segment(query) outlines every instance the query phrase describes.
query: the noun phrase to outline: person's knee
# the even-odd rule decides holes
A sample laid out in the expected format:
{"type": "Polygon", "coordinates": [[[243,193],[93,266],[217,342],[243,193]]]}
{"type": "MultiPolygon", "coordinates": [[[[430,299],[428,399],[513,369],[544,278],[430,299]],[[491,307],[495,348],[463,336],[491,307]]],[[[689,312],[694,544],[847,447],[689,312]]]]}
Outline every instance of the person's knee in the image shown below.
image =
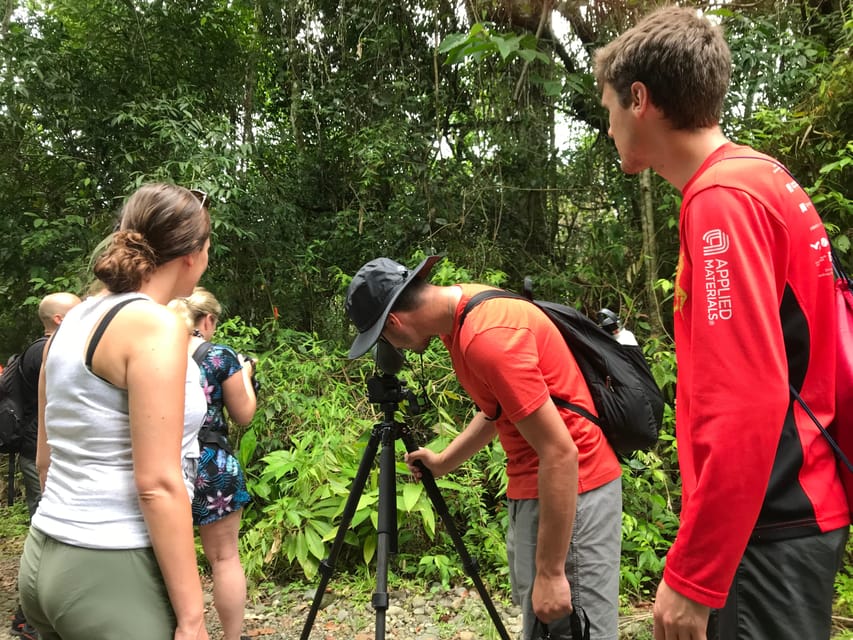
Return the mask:
{"type": "Polygon", "coordinates": [[[236,545],[226,544],[206,544],[204,547],[204,553],[207,560],[213,569],[230,564],[235,562],[239,562],[239,552],[236,545]]]}

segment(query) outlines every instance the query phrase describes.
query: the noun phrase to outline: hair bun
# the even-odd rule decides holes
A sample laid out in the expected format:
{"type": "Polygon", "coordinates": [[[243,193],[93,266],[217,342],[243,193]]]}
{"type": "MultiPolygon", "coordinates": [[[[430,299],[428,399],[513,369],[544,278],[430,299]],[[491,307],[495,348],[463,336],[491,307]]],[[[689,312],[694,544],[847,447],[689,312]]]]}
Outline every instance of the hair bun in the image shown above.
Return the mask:
{"type": "Polygon", "coordinates": [[[157,258],[156,253],[147,241],[142,233],[132,230],[122,230],[115,233],[113,239],[113,247],[117,249],[121,248],[128,257],[132,256],[144,263],[149,263],[152,267],[157,265],[157,258]]]}

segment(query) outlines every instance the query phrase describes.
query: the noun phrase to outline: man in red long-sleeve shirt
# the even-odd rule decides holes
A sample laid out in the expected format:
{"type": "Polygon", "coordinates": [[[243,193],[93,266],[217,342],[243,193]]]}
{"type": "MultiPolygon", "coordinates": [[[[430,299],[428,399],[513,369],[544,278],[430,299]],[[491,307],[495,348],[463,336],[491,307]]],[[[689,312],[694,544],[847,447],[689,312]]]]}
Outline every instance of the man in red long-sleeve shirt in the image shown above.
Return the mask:
{"type": "Polygon", "coordinates": [[[726,140],[718,123],[730,77],[731,57],[721,30],[693,9],[670,7],[655,11],[596,54],[595,73],[624,172],[634,174],[651,167],[684,195],[680,217],[680,254],[675,286],[675,338],[678,369],[676,428],[683,493],[680,528],[667,560],[655,603],[655,640],[704,640],[711,609],[718,609],[718,630],[721,640],[829,638],[834,576],[840,564],[850,523],[848,507],[831,448],[799,405],[791,402],[790,383],[825,425],[834,419],[835,364],[832,267],[828,239],[810,199],[780,163],[751,149],[726,140]]]}

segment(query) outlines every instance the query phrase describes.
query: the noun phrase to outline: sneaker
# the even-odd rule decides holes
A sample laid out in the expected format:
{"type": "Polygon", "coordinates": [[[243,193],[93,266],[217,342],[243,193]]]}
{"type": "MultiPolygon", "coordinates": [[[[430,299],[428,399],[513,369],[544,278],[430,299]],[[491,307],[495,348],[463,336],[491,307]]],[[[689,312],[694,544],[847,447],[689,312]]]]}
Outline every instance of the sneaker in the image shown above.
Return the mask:
{"type": "Polygon", "coordinates": [[[21,621],[15,620],[11,629],[11,634],[24,639],[25,640],[39,640],[39,635],[36,629],[28,624],[26,621],[21,621]]]}

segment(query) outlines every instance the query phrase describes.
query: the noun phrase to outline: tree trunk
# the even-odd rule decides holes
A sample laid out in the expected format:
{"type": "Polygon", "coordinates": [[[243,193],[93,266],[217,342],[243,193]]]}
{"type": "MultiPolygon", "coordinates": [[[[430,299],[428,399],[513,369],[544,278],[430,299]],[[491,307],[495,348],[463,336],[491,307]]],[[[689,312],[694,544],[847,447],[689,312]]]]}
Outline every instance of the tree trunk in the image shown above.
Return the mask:
{"type": "Polygon", "coordinates": [[[254,137],[253,120],[255,105],[255,92],[257,84],[257,49],[263,22],[263,12],[260,2],[255,2],[253,32],[253,44],[246,62],[246,73],[244,91],[242,134],[244,144],[254,145],[254,137]]]}
{"type": "Polygon", "coordinates": [[[654,204],[652,194],[652,175],[650,169],[646,169],[640,175],[641,205],[642,251],[644,265],[645,287],[648,306],[648,315],[651,335],[656,336],[663,334],[663,324],[660,306],[656,293],[655,284],[658,277],[658,254],[657,250],[654,217],[654,204]]]}
{"type": "Polygon", "coordinates": [[[16,8],[16,0],[6,0],[5,4],[5,8],[2,21],[2,25],[0,25],[0,38],[5,38],[8,31],[11,18],[16,8]]]}

